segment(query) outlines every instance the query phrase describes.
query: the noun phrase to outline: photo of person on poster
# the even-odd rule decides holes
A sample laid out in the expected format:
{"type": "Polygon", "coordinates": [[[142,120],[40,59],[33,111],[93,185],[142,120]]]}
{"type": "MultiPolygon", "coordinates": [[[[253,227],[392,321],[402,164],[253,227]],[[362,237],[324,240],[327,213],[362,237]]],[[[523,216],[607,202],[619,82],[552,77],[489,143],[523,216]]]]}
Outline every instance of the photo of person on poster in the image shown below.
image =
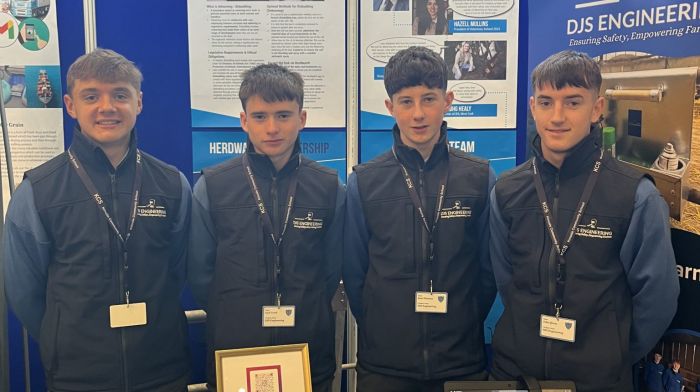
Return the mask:
{"type": "Polygon", "coordinates": [[[471,51],[470,43],[468,41],[464,41],[462,44],[458,44],[456,51],[454,62],[452,69],[453,74],[455,79],[459,80],[464,75],[475,70],[474,61],[474,57],[471,51]]]}
{"type": "Polygon", "coordinates": [[[505,80],[507,69],[507,41],[444,41],[445,48],[444,52],[445,60],[448,64],[451,64],[449,75],[451,80],[505,80]]]}
{"type": "Polygon", "coordinates": [[[448,35],[448,17],[447,13],[448,5],[447,0],[415,0],[414,5],[412,31],[412,35],[448,35]]]}

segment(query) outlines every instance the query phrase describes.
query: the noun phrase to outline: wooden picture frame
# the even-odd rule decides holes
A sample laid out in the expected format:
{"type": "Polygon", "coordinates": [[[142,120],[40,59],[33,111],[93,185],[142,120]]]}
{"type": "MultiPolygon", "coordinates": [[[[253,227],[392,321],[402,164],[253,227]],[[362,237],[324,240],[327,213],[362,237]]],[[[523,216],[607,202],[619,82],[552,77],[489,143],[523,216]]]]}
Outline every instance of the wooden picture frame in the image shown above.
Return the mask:
{"type": "Polygon", "coordinates": [[[215,356],[217,387],[217,392],[258,392],[263,391],[286,392],[312,392],[308,343],[224,350],[215,350],[215,356]]]}

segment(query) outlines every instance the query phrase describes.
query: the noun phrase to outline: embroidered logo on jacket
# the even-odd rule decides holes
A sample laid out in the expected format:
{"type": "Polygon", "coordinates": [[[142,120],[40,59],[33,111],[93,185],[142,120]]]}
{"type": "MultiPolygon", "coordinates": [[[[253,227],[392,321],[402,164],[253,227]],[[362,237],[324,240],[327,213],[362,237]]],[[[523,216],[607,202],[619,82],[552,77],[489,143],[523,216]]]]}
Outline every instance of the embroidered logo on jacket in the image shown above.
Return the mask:
{"type": "Polygon", "coordinates": [[[589,224],[580,224],[576,229],[576,235],[579,236],[591,238],[612,239],[613,235],[612,230],[608,227],[599,227],[598,223],[596,218],[591,219],[589,224]]]}
{"type": "Polygon", "coordinates": [[[459,218],[466,219],[471,217],[472,213],[471,208],[467,206],[462,206],[460,201],[457,199],[452,207],[443,208],[440,212],[440,219],[450,219],[459,218]]]}
{"type": "Polygon", "coordinates": [[[144,205],[137,206],[137,215],[142,217],[146,217],[167,218],[167,213],[165,206],[158,206],[155,199],[149,199],[148,204],[144,205]]]}
{"type": "Polygon", "coordinates": [[[310,210],[305,218],[293,218],[293,224],[294,228],[299,229],[308,230],[308,229],[312,230],[323,229],[323,219],[315,219],[312,212],[310,210]]]}

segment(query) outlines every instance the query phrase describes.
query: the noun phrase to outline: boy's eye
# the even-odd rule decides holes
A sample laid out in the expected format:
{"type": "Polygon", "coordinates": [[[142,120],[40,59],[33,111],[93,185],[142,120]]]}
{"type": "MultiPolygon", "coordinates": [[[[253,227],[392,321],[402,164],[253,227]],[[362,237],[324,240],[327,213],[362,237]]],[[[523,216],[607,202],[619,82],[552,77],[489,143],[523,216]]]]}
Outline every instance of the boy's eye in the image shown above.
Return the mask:
{"type": "Polygon", "coordinates": [[[82,97],[83,101],[88,102],[93,102],[97,100],[97,97],[94,95],[87,95],[82,97]]]}
{"type": "Polygon", "coordinates": [[[256,114],[252,116],[254,120],[259,121],[261,121],[265,119],[265,115],[260,114],[256,114]]]}
{"type": "Polygon", "coordinates": [[[399,100],[399,104],[404,105],[409,105],[411,104],[411,100],[407,99],[402,99],[404,100],[399,100]]]}

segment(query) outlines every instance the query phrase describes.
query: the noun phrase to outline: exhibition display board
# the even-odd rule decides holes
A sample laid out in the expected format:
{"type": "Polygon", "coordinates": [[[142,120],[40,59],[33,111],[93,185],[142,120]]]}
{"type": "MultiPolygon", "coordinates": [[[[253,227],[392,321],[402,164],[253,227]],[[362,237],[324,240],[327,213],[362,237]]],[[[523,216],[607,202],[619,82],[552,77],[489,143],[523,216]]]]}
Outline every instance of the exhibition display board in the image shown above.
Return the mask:
{"type": "Polygon", "coordinates": [[[310,2],[294,1],[290,2],[228,1],[207,0],[188,3],[188,16],[191,110],[192,126],[193,175],[195,180],[203,168],[222,162],[245,151],[246,134],[240,129],[240,114],[243,110],[238,95],[243,71],[262,63],[277,63],[301,74],[305,82],[304,110],[308,113],[306,128],[301,134],[302,153],[338,171],[340,178],[344,181],[346,174],[346,137],[344,129],[346,125],[345,72],[345,2],[337,0],[310,2]]]}
{"type": "Polygon", "coordinates": [[[387,97],[383,83],[384,67],[390,57],[398,51],[411,46],[424,46],[440,54],[447,63],[449,79],[447,88],[454,93],[455,99],[445,118],[450,130],[449,139],[452,146],[490,161],[497,174],[512,167],[516,164],[516,132],[510,129],[516,127],[518,59],[519,0],[488,1],[464,0],[400,0],[388,7],[385,0],[360,3],[360,162],[366,162],[392,145],[391,131],[394,121],[387,111],[384,102],[387,97]]]}
{"type": "Polygon", "coordinates": [[[455,100],[446,117],[451,127],[457,129],[482,129],[515,128],[517,97],[516,89],[518,58],[518,30],[519,0],[450,0],[398,0],[394,9],[386,9],[386,1],[376,0],[360,4],[360,19],[361,129],[387,129],[393,125],[393,121],[386,111],[384,104],[386,94],[382,80],[384,67],[390,57],[398,51],[411,46],[425,46],[440,54],[448,65],[449,75],[448,89],[454,92],[455,100]],[[429,28],[432,14],[436,12],[434,29],[429,28]]]}
{"type": "MultiPolygon", "coordinates": [[[[15,185],[21,182],[24,172],[42,163],[63,151],[63,93],[59,63],[59,46],[55,0],[40,2],[18,2],[0,1],[0,82],[7,116],[15,185]]],[[[2,160],[4,207],[5,212],[10,194],[4,148],[0,154],[2,160]]]]}

